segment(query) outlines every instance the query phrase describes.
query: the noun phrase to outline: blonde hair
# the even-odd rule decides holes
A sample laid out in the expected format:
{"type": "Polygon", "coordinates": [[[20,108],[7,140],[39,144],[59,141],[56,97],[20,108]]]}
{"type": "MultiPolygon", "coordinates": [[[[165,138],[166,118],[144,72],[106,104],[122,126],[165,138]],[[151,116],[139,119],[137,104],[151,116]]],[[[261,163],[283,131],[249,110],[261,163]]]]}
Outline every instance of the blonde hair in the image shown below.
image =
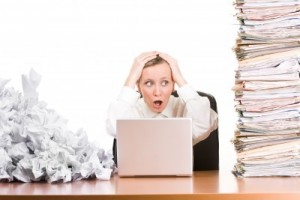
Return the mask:
{"type": "Polygon", "coordinates": [[[159,56],[159,54],[157,54],[156,58],[153,59],[148,61],[148,62],[145,63],[144,68],[145,68],[159,64],[164,63],[168,63],[166,60],[159,56]]]}

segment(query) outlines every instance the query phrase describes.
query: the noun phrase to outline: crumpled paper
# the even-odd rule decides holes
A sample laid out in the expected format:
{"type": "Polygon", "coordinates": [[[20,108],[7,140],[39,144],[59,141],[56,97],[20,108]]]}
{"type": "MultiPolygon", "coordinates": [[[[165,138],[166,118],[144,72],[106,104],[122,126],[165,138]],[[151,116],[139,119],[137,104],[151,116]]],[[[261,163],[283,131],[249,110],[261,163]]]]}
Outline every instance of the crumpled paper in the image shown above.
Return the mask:
{"type": "Polygon", "coordinates": [[[113,161],[113,156],[111,152],[105,152],[104,150],[89,142],[86,132],[81,128],[75,132],[68,129],[67,125],[67,121],[54,110],[48,108],[46,103],[38,100],[38,95],[37,88],[41,80],[41,76],[32,69],[28,76],[22,75],[23,91],[24,95],[13,88],[6,88],[5,86],[10,80],[0,79],[0,180],[2,182],[10,182],[14,181],[31,182],[46,181],[50,183],[64,182],[63,183],[78,180],[96,178],[100,180],[109,180],[116,170],[115,164],[113,161]]]}

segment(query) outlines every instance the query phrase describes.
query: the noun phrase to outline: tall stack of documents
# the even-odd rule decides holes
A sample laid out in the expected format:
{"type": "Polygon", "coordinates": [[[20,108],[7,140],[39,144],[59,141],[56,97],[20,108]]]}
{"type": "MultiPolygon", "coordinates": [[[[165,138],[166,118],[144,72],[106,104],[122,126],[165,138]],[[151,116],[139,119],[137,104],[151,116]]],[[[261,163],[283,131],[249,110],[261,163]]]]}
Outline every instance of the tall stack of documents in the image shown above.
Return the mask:
{"type": "Polygon", "coordinates": [[[238,114],[237,127],[233,141],[237,154],[237,160],[233,172],[238,176],[248,177],[257,176],[300,176],[300,80],[299,76],[300,68],[300,0],[236,0],[235,7],[237,11],[237,18],[240,23],[240,27],[236,44],[234,49],[238,60],[238,69],[236,70],[235,85],[233,89],[235,93],[235,108],[238,114]]]}

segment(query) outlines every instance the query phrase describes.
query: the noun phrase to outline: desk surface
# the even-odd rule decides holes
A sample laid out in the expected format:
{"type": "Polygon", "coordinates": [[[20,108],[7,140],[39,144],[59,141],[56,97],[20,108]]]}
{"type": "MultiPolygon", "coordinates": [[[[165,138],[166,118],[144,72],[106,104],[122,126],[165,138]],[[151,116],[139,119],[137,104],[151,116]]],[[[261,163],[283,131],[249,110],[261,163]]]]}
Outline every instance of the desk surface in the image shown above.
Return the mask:
{"type": "Polygon", "coordinates": [[[164,177],[142,178],[120,178],[115,174],[110,181],[90,180],[85,180],[68,183],[53,184],[43,183],[0,183],[0,199],[44,199],[59,199],[117,199],[149,199],[155,197],[158,199],[211,199],[247,199],[251,200],[258,199],[300,199],[300,178],[296,177],[274,177],[252,178],[237,178],[228,171],[205,171],[201,172],[195,172],[192,177],[164,177]]]}

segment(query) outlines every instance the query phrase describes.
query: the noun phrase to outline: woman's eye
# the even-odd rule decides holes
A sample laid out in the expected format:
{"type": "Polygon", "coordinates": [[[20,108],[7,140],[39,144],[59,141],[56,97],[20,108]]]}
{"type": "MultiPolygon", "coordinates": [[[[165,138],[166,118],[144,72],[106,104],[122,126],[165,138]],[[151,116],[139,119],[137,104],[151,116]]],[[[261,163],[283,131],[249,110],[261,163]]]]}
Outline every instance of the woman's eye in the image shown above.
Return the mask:
{"type": "Polygon", "coordinates": [[[150,81],[146,82],[145,85],[149,87],[152,86],[152,82],[150,81]]]}
{"type": "Polygon", "coordinates": [[[168,81],[167,80],[163,80],[165,81],[162,81],[162,84],[161,82],[162,86],[166,86],[168,83],[168,81]]]}

